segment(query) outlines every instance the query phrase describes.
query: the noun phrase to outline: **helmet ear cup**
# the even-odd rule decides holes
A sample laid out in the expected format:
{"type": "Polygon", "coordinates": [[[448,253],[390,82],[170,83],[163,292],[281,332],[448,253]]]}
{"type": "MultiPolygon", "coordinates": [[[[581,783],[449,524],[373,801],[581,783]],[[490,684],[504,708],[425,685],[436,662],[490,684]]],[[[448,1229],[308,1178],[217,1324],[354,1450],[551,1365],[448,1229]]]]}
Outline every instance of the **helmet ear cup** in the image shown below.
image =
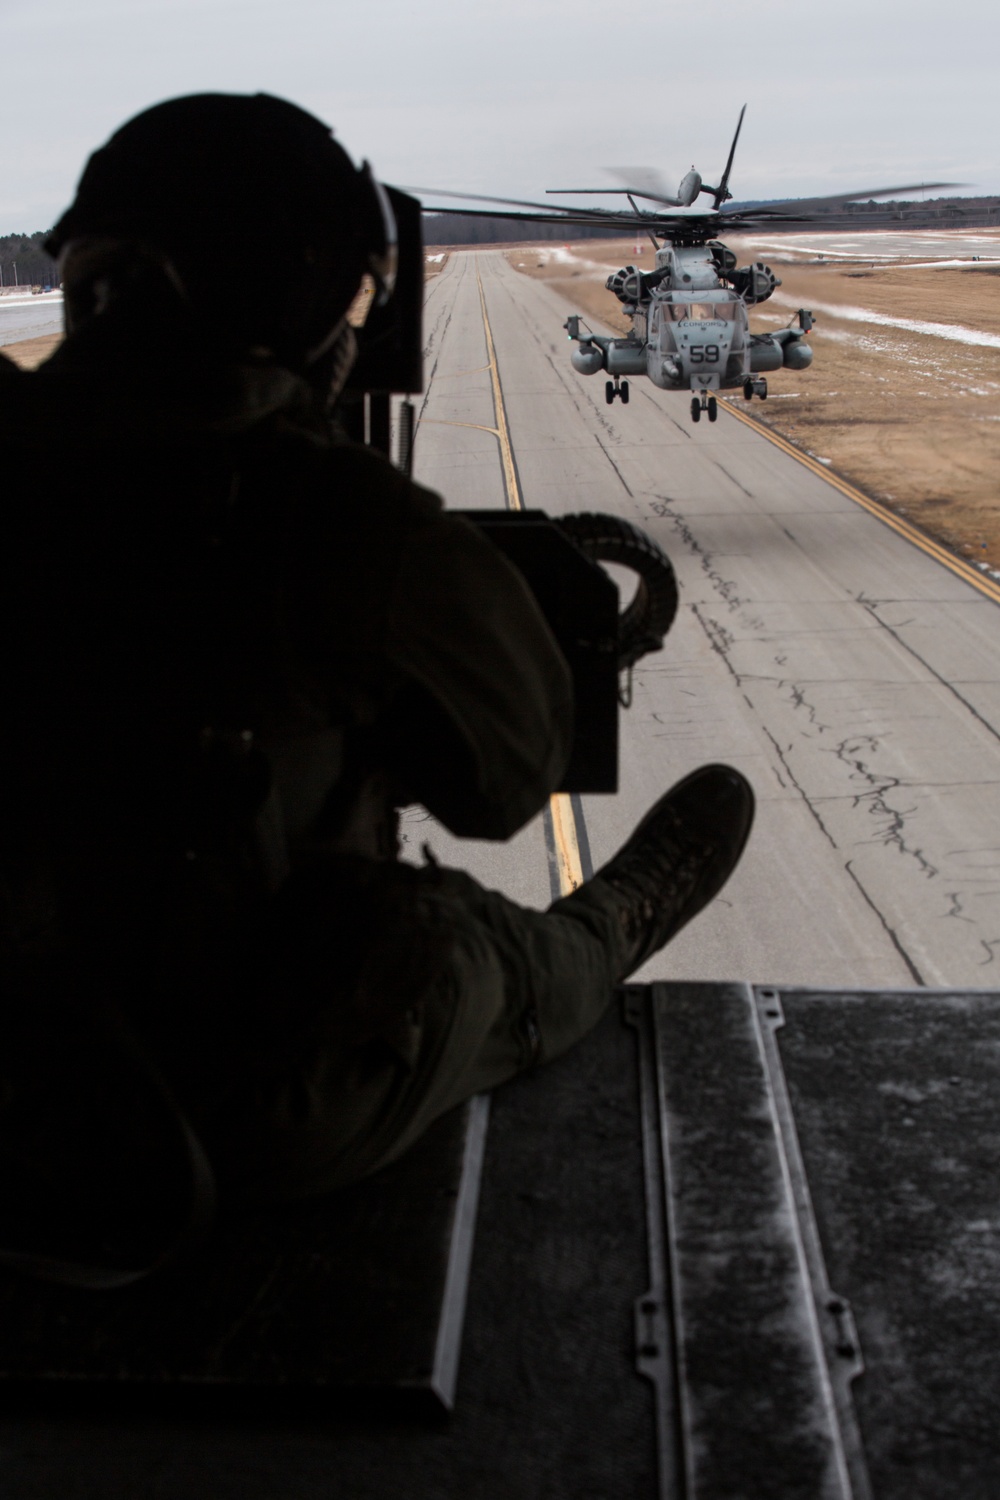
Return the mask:
{"type": "Polygon", "coordinates": [[[371,235],[372,247],[369,252],[367,269],[375,281],[377,305],[384,305],[394,290],[398,265],[398,235],[395,217],[389,196],[382,184],[374,177],[369,164],[366,160],[361,169],[371,190],[375,211],[372,216],[371,235]]]}

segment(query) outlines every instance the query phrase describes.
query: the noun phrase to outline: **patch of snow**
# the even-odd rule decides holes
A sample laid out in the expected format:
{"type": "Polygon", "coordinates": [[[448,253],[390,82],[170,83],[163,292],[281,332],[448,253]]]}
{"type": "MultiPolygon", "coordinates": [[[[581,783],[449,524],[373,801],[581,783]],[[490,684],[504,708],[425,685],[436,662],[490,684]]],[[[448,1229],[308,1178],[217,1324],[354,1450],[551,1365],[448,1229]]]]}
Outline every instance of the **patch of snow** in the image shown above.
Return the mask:
{"type": "Polygon", "coordinates": [[[847,259],[872,262],[888,262],[914,257],[938,256],[949,259],[965,255],[985,254],[995,258],[1000,252],[1000,237],[996,231],[987,230],[979,232],[956,229],[908,229],[902,223],[898,230],[864,231],[813,231],[780,235],[770,239],[749,238],[753,245],[785,256],[797,254],[823,258],[832,261],[847,259]]]}
{"type": "Polygon", "coordinates": [[[891,268],[900,270],[959,268],[974,270],[995,268],[1000,265],[1000,257],[977,257],[960,259],[947,259],[919,262],[905,262],[891,268]]]}
{"type": "Polygon", "coordinates": [[[35,294],[23,291],[8,292],[4,290],[0,304],[1,309],[25,305],[46,306],[54,303],[61,304],[63,299],[63,293],[60,289],[51,292],[35,294]]]}
{"type": "MultiPolygon", "coordinates": [[[[831,304],[813,301],[810,310],[841,320],[867,323],[940,338],[969,345],[991,348],[1000,348],[1000,335],[962,326],[914,319],[899,318],[858,307],[845,304],[831,304]]],[[[800,300],[779,291],[773,294],[774,300],[787,306],[796,307],[800,305],[800,300]]]]}

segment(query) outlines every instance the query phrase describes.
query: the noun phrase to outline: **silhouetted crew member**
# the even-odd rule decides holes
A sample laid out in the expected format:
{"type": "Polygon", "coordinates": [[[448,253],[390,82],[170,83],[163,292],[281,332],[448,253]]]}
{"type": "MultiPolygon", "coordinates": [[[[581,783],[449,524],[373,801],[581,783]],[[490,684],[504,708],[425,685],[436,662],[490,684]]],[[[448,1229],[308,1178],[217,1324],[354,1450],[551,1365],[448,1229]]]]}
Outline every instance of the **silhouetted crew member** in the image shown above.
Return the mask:
{"type": "Polygon", "coordinates": [[[276,98],[205,95],[164,103],[134,118],[89,160],[75,199],[48,241],[61,260],[68,338],[35,374],[4,374],[2,609],[3,964],[19,984],[62,981],[109,995],[129,1013],[189,1109],[227,1191],[277,1199],[318,1192],[371,1171],[405,1147],[445,1108],[567,1048],[601,1016],[614,986],[713,898],[739,859],[752,820],[752,794],[738,772],[707,766],[659,801],[622,850],[593,880],[543,913],[525,910],[459,872],[397,863],[392,806],[418,800],[456,834],[503,840],[538,812],[562,775],[573,734],[569,671],[523,579],[477,531],[375,454],[337,439],[328,412],[353,356],[345,314],[365,273],[392,280],[392,214],[366,166],[359,172],[320,121],[276,98]]]}

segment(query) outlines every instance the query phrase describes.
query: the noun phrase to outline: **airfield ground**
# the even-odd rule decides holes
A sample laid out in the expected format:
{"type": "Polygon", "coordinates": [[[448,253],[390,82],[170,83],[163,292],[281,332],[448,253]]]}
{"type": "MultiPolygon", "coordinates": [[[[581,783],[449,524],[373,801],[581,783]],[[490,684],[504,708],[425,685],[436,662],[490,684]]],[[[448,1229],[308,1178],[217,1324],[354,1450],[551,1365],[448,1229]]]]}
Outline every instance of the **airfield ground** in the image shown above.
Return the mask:
{"type": "MultiPolygon", "coordinates": [[[[769,377],[769,399],[745,407],[756,420],[775,430],[965,557],[1000,570],[1000,261],[1000,234],[980,233],[976,238],[983,260],[973,263],[964,248],[964,264],[929,264],[930,254],[885,260],[881,236],[855,237],[855,251],[871,246],[871,254],[819,260],[813,245],[774,237],[766,246],[727,238],[742,263],[763,258],[783,281],[779,293],[750,316],[753,331],[769,332],[792,321],[800,305],[816,310],[813,368],[803,373],[781,371],[769,377]],[[946,325],[954,334],[900,327],[900,323],[946,325]],[[984,334],[993,344],[974,342],[984,334]]],[[[652,245],[635,254],[635,241],[586,242],[572,246],[525,245],[507,249],[511,265],[528,275],[543,279],[582,312],[624,333],[629,326],[619,303],[603,286],[608,270],[629,263],[652,269],[652,245]]],[[[944,234],[935,237],[934,257],[940,257],[944,234]]]]}
{"type": "MultiPolygon", "coordinates": [[[[955,239],[957,265],[941,259],[950,242],[944,234],[933,236],[933,249],[921,254],[921,240],[901,241],[879,235],[855,236],[847,253],[819,255],[820,237],[782,236],[763,244],[730,239],[742,262],[764,258],[783,280],[778,294],[751,315],[751,327],[765,333],[790,322],[799,306],[813,307],[819,320],[809,339],[816,351],[812,369],[802,373],[780,371],[769,377],[769,401],[752,403],[745,410],[962,555],[1000,571],[1000,281],[1000,233],[978,232],[973,238],[982,260],[969,259],[973,240],[955,239]],[[893,250],[917,252],[890,259],[893,250]]],[[[651,270],[653,249],[628,240],[504,247],[514,268],[545,281],[580,311],[623,333],[629,327],[620,305],[603,285],[609,270],[630,262],[651,270]]],[[[60,335],[51,334],[8,345],[3,352],[27,368],[38,364],[54,350],[60,335]]],[[[448,248],[428,247],[426,275],[434,277],[447,265],[448,248]]]]}
{"type": "Polygon", "coordinates": [[[33,369],[50,355],[62,340],[62,334],[55,333],[22,340],[6,345],[3,350],[4,355],[23,368],[33,369]]]}

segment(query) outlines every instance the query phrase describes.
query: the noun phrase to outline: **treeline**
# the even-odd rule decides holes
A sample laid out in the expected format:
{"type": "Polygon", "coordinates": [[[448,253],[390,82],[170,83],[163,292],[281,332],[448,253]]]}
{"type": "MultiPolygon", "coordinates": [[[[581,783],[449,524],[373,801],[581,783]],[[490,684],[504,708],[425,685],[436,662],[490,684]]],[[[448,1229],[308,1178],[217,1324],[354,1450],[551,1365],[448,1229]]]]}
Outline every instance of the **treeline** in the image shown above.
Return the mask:
{"type": "Polygon", "coordinates": [[[899,200],[852,202],[833,208],[828,207],[819,209],[816,214],[855,217],[885,217],[910,221],[925,220],[931,223],[938,220],[971,220],[987,222],[996,217],[1000,209],[1000,200],[994,195],[973,197],[945,197],[928,200],[899,200]]]}
{"type": "MultiPolygon", "coordinates": [[[[923,218],[929,221],[938,220],[963,219],[988,221],[1000,216],[1000,199],[995,195],[938,198],[930,200],[897,200],[877,201],[873,199],[846,203],[836,206],[826,205],[815,210],[816,217],[834,218],[853,217],[888,217],[902,220],[923,218]]],[[[729,204],[727,212],[750,211],[765,204],[772,205],[776,202],[793,210],[799,199],[770,200],[742,200],[729,204]]],[[[776,223],[775,230],[780,231],[782,226],[776,223]]]]}
{"type": "Polygon", "coordinates": [[[47,235],[47,231],[38,231],[31,234],[10,234],[0,237],[0,278],[4,287],[18,284],[27,286],[36,285],[57,285],[56,262],[42,250],[42,243],[47,235]]]}
{"type": "MultiPolygon", "coordinates": [[[[487,244],[527,241],[566,240],[569,227],[563,223],[533,223],[490,217],[482,218],[443,213],[435,215],[425,215],[423,219],[423,238],[426,245],[487,244]]],[[[620,239],[628,232],[620,228],[608,229],[573,225],[572,230],[573,241],[594,238],[620,239]]]]}

